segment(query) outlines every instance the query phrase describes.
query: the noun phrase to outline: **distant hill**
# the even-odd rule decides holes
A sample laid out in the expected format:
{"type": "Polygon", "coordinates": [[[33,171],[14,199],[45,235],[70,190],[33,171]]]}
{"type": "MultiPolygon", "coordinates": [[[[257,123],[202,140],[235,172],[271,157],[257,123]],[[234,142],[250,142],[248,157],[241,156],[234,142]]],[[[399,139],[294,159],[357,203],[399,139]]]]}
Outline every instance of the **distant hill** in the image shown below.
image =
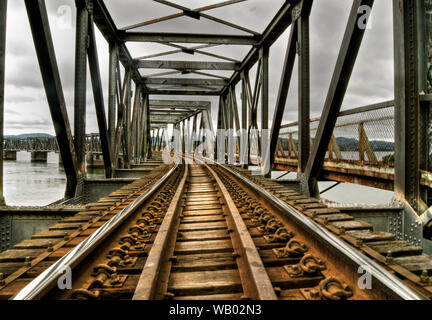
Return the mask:
{"type": "MultiPolygon", "coordinates": [[[[336,141],[341,151],[358,151],[358,140],[353,138],[336,137],[336,141]]],[[[371,140],[370,142],[372,147],[374,151],[394,151],[394,143],[380,140],[371,140]]],[[[281,138],[280,140],[283,148],[286,150],[288,149],[288,138],[281,138]]],[[[294,142],[297,146],[297,140],[294,140],[294,142]]]]}
{"type": "Polygon", "coordinates": [[[36,138],[54,138],[54,136],[49,134],[43,133],[29,133],[29,134],[11,135],[6,135],[5,134],[4,139],[19,139],[36,138]]]}

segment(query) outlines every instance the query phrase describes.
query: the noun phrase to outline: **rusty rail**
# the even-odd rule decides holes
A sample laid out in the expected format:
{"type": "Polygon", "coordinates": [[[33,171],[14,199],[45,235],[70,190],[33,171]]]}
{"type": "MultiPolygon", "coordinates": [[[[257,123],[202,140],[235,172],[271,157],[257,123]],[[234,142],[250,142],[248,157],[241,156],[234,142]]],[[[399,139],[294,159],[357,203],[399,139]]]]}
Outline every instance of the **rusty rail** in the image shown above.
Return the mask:
{"type": "MultiPolygon", "coordinates": [[[[265,267],[258,253],[257,249],[245,224],[227,190],[215,172],[205,164],[205,167],[215,180],[218,187],[221,190],[224,201],[228,207],[227,212],[230,212],[227,216],[228,224],[233,226],[233,242],[234,252],[239,254],[238,264],[240,269],[243,270],[240,274],[245,292],[249,298],[256,300],[276,300],[277,298],[271,282],[267,273],[263,271],[265,267]]],[[[165,278],[169,277],[169,271],[163,269],[169,269],[165,262],[171,260],[167,257],[173,253],[176,240],[176,230],[180,222],[179,220],[181,200],[189,173],[187,164],[186,169],[182,180],[163,221],[149,254],[142,272],[132,300],[150,300],[156,298],[156,291],[165,278]]]]}
{"type": "Polygon", "coordinates": [[[17,294],[12,300],[29,300],[36,299],[41,293],[45,292],[51,288],[57,280],[59,275],[64,272],[65,268],[74,266],[80,262],[114,230],[133,212],[147,199],[174,173],[178,166],[176,164],[172,169],[159,180],[154,185],[121,211],[89,237],[78,245],[32,281],[17,294]]]}
{"type": "MultiPolygon", "coordinates": [[[[284,202],[238,173],[216,162],[213,162],[234,176],[248,186],[261,194],[265,198],[270,201],[281,210],[288,215],[309,232],[311,236],[317,238],[322,244],[338,253],[341,257],[347,260],[351,264],[357,267],[364,266],[370,267],[372,276],[377,283],[386,291],[397,298],[408,300],[423,300],[424,298],[405,284],[400,280],[375,262],[334,235],[330,233],[320,225],[309,219],[296,209],[288,205],[284,202]]],[[[208,162],[213,160],[206,159],[208,162]]]]}

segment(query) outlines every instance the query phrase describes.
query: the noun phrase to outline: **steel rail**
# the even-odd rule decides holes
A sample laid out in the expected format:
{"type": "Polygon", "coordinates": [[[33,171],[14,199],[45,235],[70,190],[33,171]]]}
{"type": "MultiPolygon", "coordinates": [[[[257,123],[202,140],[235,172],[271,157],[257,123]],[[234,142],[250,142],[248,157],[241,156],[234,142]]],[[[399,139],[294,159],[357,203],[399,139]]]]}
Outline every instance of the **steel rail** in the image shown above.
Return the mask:
{"type": "Polygon", "coordinates": [[[188,175],[188,165],[185,165],[184,175],[166,213],[149,253],[145,264],[141,274],[135,291],[132,300],[150,300],[154,299],[160,280],[161,270],[165,261],[164,259],[170,253],[166,251],[170,246],[170,237],[175,230],[175,226],[178,215],[178,210],[185,187],[188,175]]]}
{"type": "Polygon", "coordinates": [[[237,241],[233,242],[240,254],[240,257],[243,257],[243,263],[239,266],[245,268],[247,280],[243,279],[245,287],[245,292],[253,295],[249,297],[256,300],[276,300],[278,299],[269,276],[266,270],[257,248],[247,227],[228,191],[216,172],[209,167],[208,165],[204,164],[214,178],[221,191],[230,213],[231,223],[234,227],[236,231],[237,241]]]}
{"type": "MultiPolygon", "coordinates": [[[[244,261],[239,267],[246,268],[247,277],[242,279],[245,292],[251,295],[253,299],[266,300],[276,300],[277,298],[268,274],[264,272],[265,268],[248,230],[228,192],[217,174],[208,165],[204,165],[216,182],[221,191],[230,214],[231,222],[236,231],[237,239],[232,241],[235,248],[237,249],[244,261]]],[[[177,223],[178,209],[185,187],[187,179],[189,175],[188,164],[186,164],[184,176],[167,212],[148,256],[132,300],[150,300],[155,298],[155,294],[161,277],[163,265],[166,259],[173,252],[167,252],[167,250],[174,250],[174,245],[169,241],[174,241],[170,237],[175,229],[175,224],[177,223]]],[[[192,159],[188,157],[187,161],[192,159]]]]}
{"type": "Polygon", "coordinates": [[[93,251],[92,250],[96,247],[128,217],[148,199],[175,171],[178,167],[177,163],[173,168],[154,184],[150,188],[112,218],[91,235],[33,280],[14,296],[11,300],[29,300],[36,299],[47,290],[49,290],[55,283],[60,275],[64,274],[65,270],[74,267],[93,251]]]}
{"type": "Polygon", "coordinates": [[[250,181],[238,173],[225,166],[205,157],[205,161],[209,161],[219,166],[233,175],[252,189],[258,192],[262,196],[273,204],[295,221],[313,236],[322,242],[341,256],[357,267],[364,266],[368,266],[371,271],[371,275],[374,279],[386,293],[400,299],[409,300],[424,300],[425,298],[410,288],[399,279],[374,261],[350,246],[321,226],[315,222],[306,217],[299,211],[287,204],[261,187],[250,181]]]}

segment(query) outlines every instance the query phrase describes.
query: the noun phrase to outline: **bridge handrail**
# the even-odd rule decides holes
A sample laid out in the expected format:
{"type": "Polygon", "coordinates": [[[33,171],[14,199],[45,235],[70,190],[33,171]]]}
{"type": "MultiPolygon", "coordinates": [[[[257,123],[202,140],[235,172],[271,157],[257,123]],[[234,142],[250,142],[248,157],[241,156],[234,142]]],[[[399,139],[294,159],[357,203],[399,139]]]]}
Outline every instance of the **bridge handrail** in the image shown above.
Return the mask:
{"type": "MultiPolygon", "coordinates": [[[[386,101],[379,103],[373,104],[360,107],[342,111],[338,114],[338,117],[342,117],[350,115],[359,114],[363,113],[377,110],[390,108],[395,106],[395,101],[393,100],[388,100],[390,101],[386,101]]],[[[298,126],[298,122],[292,122],[281,126],[281,130],[293,127],[298,126]]],[[[317,118],[312,118],[310,119],[310,123],[312,123],[320,121],[321,117],[315,117],[317,118]]],[[[377,119],[371,119],[371,121],[377,121],[377,119]]],[[[366,120],[362,122],[367,122],[370,120],[366,120]]],[[[283,134],[287,134],[285,133],[281,133],[281,135],[283,134]]]]}

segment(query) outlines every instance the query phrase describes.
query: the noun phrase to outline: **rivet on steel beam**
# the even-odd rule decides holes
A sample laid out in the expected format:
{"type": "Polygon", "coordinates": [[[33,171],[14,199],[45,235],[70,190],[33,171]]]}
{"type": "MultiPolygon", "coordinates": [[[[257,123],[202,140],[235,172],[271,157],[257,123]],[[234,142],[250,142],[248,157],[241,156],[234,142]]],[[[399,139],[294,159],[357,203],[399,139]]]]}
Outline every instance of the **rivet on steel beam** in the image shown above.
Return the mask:
{"type": "Polygon", "coordinates": [[[51,242],[49,242],[47,247],[47,251],[50,252],[54,251],[53,250],[53,243],[51,242]]]}

